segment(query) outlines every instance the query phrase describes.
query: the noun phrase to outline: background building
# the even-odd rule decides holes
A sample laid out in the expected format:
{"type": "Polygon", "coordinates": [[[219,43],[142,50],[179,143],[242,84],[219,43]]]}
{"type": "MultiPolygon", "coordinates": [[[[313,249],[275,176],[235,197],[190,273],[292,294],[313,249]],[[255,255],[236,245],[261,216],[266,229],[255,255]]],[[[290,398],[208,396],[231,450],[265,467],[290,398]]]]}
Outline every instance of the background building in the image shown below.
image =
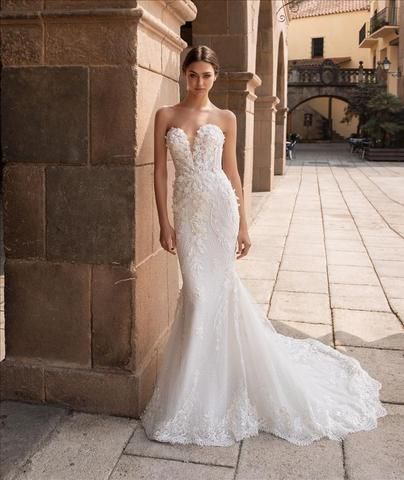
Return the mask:
{"type": "MultiPolygon", "coordinates": [[[[365,0],[346,0],[342,1],[334,0],[321,1],[313,0],[303,0],[299,7],[291,11],[291,23],[289,31],[289,69],[294,65],[303,66],[320,66],[325,59],[330,59],[341,69],[357,69],[361,61],[363,68],[372,68],[372,57],[370,52],[359,48],[358,39],[358,33],[362,25],[369,19],[369,2],[365,0]]],[[[302,102],[291,111],[289,115],[288,132],[298,132],[302,139],[311,140],[329,139],[329,118],[332,118],[332,140],[344,139],[356,131],[357,123],[355,119],[349,124],[341,123],[347,103],[343,96],[336,94],[325,97],[319,94],[314,98],[302,98],[302,102]]]]}

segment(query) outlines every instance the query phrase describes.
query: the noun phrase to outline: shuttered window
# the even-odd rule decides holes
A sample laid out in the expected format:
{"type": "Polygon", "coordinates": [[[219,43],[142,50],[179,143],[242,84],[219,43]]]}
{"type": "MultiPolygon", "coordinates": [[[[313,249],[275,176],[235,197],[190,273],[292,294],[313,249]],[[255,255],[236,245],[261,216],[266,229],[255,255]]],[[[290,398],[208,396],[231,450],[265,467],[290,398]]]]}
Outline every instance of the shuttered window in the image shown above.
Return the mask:
{"type": "Polygon", "coordinates": [[[312,58],[319,57],[323,57],[324,55],[324,39],[323,37],[319,38],[312,38],[312,58]]]}

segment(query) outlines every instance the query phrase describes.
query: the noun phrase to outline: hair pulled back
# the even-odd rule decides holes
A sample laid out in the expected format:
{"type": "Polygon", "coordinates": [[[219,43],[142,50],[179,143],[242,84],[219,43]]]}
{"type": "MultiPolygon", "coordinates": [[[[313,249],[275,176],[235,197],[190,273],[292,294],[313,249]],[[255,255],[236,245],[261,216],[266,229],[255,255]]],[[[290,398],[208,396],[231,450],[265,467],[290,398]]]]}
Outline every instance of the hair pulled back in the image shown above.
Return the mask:
{"type": "Polygon", "coordinates": [[[182,66],[182,70],[184,74],[190,64],[197,61],[203,61],[211,64],[213,68],[216,76],[218,74],[220,68],[216,52],[206,45],[201,45],[193,47],[189,50],[184,60],[182,66]]]}

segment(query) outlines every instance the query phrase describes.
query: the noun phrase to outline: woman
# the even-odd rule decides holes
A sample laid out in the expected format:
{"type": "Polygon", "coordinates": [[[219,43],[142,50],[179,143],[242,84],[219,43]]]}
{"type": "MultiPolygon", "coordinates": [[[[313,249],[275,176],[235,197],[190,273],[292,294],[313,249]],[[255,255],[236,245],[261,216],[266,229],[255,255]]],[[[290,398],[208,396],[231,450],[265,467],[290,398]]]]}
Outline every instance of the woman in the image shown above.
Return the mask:
{"type": "Polygon", "coordinates": [[[172,254],[178,253],[183,282],[178,299],[175,317],[153,396],[140,418],[148,437],[162,442],[225,446],[265,430],[298,445],[305,445],[323,437],[339,440],[351,432],[374,429],[377,425],[377,418],[388,414],[379,400],[380,384],[363,370],[357,360],[341,353],[314,339],[294,339],[278,333],[242,283],[235,270],[235,260],[248,254],[251,245],[245,216],[241,184],[236,161],[236,117],[231,111],[218,109],[209,101],[209,92],[218,76],[219,66],[215,53],[208,46],[197,46],[188,52],[182,67],[187,83],[187,95],[179,104],[160,108],[155,115],[155,192],[161,232],[160,239],[162,247],[172,254]],[[170,224],[167,211],[167,145],[174,161],[175,173],[173,200],[174,228],[170,224]]]}

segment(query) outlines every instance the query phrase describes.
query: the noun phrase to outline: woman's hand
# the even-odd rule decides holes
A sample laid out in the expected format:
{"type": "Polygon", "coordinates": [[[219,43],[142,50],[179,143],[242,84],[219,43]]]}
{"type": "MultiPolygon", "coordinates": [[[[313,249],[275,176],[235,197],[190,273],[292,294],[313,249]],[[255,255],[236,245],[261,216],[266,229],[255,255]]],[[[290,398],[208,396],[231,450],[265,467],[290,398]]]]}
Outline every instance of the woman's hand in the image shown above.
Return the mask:
{"type": "Polygon", "coordinates": [[[175,231],[169,223],[168,225],[161,227],[160,232],[160,243],[163,248],[170,253],[175,255],[176,243],[176,236],[175,231]]]}
{"type": "Polygon", "coordinates": [[[237,239],[237,249],[236,254],[240,254],[236,257],[238,259],[242,257],[246,256],[251,246],[251,241],[248,233],[247,228],[240,228],[239,233],[237,239]]]}

